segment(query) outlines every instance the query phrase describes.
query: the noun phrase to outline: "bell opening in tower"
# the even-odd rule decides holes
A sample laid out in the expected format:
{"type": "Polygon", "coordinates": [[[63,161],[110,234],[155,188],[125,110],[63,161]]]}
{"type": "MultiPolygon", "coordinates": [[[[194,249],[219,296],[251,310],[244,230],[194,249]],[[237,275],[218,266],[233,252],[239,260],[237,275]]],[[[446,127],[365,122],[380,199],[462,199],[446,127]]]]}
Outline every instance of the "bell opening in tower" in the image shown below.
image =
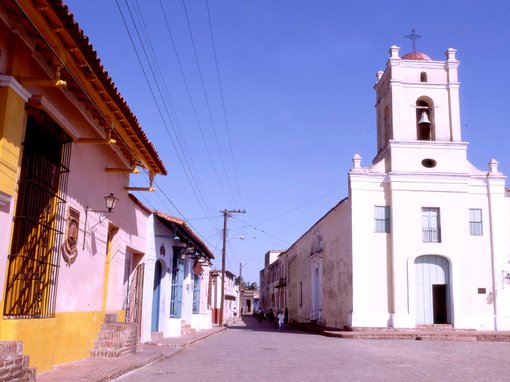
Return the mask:
{"type": "Polygon", "coordinates": [[[418,100],[416,104],[416,110],[417,132],[417,140],[430,141],[435,140],[435,134],[432,121],[431,123],[431,109],[428,103],[422,100],[418,100]]]}

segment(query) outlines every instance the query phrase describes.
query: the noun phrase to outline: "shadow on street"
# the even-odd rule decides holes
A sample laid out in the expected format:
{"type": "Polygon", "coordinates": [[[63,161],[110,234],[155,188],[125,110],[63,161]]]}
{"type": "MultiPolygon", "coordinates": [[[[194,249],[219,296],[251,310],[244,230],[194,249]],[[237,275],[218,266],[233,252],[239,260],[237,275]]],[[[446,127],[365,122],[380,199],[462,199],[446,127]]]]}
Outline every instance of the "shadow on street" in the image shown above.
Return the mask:
{"type": "MultiPolygon", "coordinates": [[[[264,332],[278,332],[278,325],[276,319],[273,323],[266,320],[259,322],[255,316],[244,316],[241,318],[239,318],[233,322],[230,322],[227,326],[229,330],[233,329],[238,330],[257,331],[264,332]]],[[[283,330],[281,330],[282,333],[307,334],[305,335],[315,334],[297,328],[288,324],[285,324],[283,330]]]]}

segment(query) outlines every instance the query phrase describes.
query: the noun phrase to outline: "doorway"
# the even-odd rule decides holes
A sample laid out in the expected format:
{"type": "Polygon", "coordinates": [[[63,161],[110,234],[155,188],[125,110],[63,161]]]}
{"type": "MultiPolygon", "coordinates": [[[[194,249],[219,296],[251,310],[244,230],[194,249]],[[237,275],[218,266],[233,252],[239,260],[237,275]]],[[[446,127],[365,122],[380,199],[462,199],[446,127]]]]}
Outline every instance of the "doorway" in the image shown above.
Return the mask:
{"type": "Polygon", "coordinates": [[[162,267],[160,261],[156,261],[155,266],[154,278],[153,291],[152,308],[151,321],[151,332],[157,332],[159,328],[159,314],[160,296],[161,274],[162,267]]]}
{"type": "Polygon", "coordinates": [[[447,289],[448,289],[446,284],[433,284],[432,287],[433,312],[433,324],[448,324],[447,303],[447,289]]]}
{"type": "Polygon", "coordinates": [[[428,325],[437,324],[452,324],[452,319],[450,269],[449,261],[445,257],[434,255],[427,255],[416,258],[415,263],[416,287],[416,323],[428,325]]]}

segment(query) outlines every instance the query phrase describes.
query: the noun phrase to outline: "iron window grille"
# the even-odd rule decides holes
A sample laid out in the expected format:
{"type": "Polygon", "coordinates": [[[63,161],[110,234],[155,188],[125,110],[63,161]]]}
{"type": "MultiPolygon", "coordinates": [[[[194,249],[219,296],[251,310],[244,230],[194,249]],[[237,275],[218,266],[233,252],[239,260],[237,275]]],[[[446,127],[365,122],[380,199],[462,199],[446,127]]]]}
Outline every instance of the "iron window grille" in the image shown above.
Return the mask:
{"type": "Polygon", "coordinates": [[[200,312],[200,281],[201,279],[199,275],[194,274],[193,277],[193,300],[192,313],[195,314],[199,314],[200,312]]]}
{"type": "Polygon", "coordinates": [[[10,253],[8,257],[8,268],[4,310],[4,316],[10,318],[47,318],[55,316],[55,312],[59,263],[59,254],[65,221],[65,208],[72,140],[57,124],[42,112],[36,109],[28,109],[26,129],[18,188],[18,195],[13,226],[13,235],[10,253]]]}
{"type": "Polygon", "coordinates": [[[184,276],[184,263],[180,259],[180,252],[179,248],[174,248],[172,267],[172,279],[171,283],[170,304],[170,318],[181,318],[182,302],[182,292],[184,276]]]}
{"type": "Polygon", "coordinates": [[[441,242],[440,214],[439,208],[422,208],[422,238],[423,242],[441,242]]]}

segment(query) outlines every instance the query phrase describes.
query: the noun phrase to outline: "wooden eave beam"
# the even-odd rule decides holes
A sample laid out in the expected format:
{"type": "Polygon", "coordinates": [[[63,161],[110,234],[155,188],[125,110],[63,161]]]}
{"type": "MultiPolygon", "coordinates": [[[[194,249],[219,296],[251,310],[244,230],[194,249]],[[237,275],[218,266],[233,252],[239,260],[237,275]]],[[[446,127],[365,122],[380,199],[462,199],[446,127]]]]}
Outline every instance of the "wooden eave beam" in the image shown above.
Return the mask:
{"type": "MultiPolygon", "coordinates": [[[[54,14],[51,8],[47,10],[41,11],[35,6],[31,0],[19,0],[20,5],[51,47],[54,52],[58,52],[58,59],[65,64],[65,68],[70,72],[90,98],[90,102],[94,104],[98,109],[97,113],[106,117],[112,114],[109,107],[105,102],[104,95],[108,94],[113,104],[117,104],[115,97],[110,95],[108,90],[104,88],[101,80],[94,73],[91,78],[90,73],[92,73],[88,64],[84,67],[83,63],[92,60],[98,60],[96,54],[87,53],[90,57],[85,57],[79,47],[72,52],[66,49],[69,46],[75,46],[74,38],[70,36],[66,27],[62,25],[58,25],[59,21],[59,17],[54,14]],[[62,30],[58,33],[55,33],[55,29],[59,29],[62,26],[62,30]],[[98,92],[104,90],[103,95],[98,92]]],[[[140,139],[133,139],[127,134],[124,129],[116,129],[116,133],[123,142],[132,151],[131,155],[143,162],[146,162],[146,166],[156,170],[159,166],[154,166],[151,156],[146,150],[141,151],[136,143],[140,139]]],[[[119,110],[115,114],[115,118],[122,126],[129,125],[123,113],[119,110]]],[[[46,3],[38,2],[39,9],[42,3],[44,9],[46,3]]]]}

